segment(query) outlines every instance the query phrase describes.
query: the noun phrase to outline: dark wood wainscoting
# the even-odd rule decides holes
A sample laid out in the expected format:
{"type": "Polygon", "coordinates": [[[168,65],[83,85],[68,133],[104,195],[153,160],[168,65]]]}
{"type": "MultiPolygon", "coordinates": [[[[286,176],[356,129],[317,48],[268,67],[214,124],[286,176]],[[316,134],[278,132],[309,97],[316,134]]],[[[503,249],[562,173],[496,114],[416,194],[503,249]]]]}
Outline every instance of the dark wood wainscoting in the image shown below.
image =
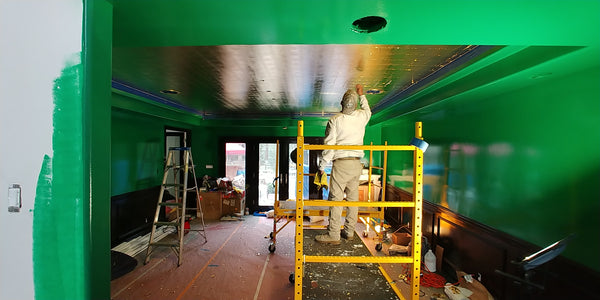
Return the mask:
{"type": "Polygon", "coordinates": [[[148,188],[111,197],[111,247],[115,247],[119,244],[137,236],[150,232],[153,219],[155,214],[158,196],[162,187],[159,186],[148,188]]]}
{"type": "MultiPolygon", "coordinates": [[[[563,257],[559,256],[537,268],[530,281],[543,286],[543,290],[529,288],[506,276],[499,274],[496,270],[521,278],[524,276],[518,265],[514,263],[542,249],[542,248],[455,213],[447,208],[428,202],[424,200],[423,211],[423,235],[434,250],[438,246],[443,247],[443,261],[448,266],[472,274],[481,274],[482,282],[494,297],[499,300],[528,299],[600,299],[600,294],[597,290],[597,286],[600,281],[600,273],[585,266],[563,257]]],[[[412,209],[388,208],[385,215],[386,221],[396,229],[411,222],[412,209]]],[[[412,194],[394,187],[386,187],[386,200],[391,201],[412,200],[412,194]]]]}

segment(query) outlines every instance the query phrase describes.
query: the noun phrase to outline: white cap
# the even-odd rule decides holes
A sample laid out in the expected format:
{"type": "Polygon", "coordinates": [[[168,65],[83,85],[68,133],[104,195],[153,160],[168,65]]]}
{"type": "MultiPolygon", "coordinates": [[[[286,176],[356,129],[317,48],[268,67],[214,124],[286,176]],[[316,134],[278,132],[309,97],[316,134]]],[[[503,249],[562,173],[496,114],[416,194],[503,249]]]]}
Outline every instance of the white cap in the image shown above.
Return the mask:
{"type": "Polygon", "coordinates": [[[359,97],[355,90],[348,89],[344,95],[340,104],[341,104],[342,108],[342,113],[346,114],[350,114],[356,110],[358,103],[358,99],[359,97]]]}

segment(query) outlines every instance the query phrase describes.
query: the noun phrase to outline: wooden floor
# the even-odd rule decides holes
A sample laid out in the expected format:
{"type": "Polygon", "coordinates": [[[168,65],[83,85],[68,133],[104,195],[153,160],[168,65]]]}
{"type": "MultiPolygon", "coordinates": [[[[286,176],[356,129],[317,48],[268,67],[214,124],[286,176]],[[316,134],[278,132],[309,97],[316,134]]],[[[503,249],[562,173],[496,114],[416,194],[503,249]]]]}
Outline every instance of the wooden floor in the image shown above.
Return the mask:
{"type": "MultiPolygon", "coordinates": [[[[259,216],[246,216],[240,221],[215,221],[206,223],[207,242],[196,232],[191,232],[184,237],[183,261],[181,266],[177,267],[177,257],[173,251],[167,248],[158,248],[152,255],[149,263],[144,266],[145,251],[137,256],[138,264],[134,270],[116,279],[111,281],[111,299],[119,300],[124,299],[243,299],[294,299],[294,286],[288,280],[294,268],[294,249],[293,245],[294,221],[278,233],[275,253],[270,253],[268,248],[271,241],[269,237],[273,227],[273,219],[259,216]]],[[[406,299],[410,288],[398,278],[404,267],[399,265],[388,265],[383,267],[406,299]]],[[[383,251],[375,251],[375,240],[371,238],[362,238],[364,244],[373,255],[386,255],[386,244],[383,251]]],[[[420,294],[428,299],[435,295],[445,296],[442,289],[422,288],[420,294]]],[[[314,299],[359,299],[349,292],[341,296],[321,298],[313,295],[314,299]]],[[[394,294],[384,299],[401,299],[394,294]]],[[[302,282],[319,286],[319,281],[311,282],[302,282]]],[[[362,232],[362,224],[357,224],[357,231],[362,232]]],[[[371,288],[368,282],[364,282],[363,288],[371,288]]],[[[344,274],[337,274],[343,282],[344,274]]],[[[380,295],[369,299],[382,299],[380,295]]],[[[309,293],[303,293],[307,300],[309,293]]]]}

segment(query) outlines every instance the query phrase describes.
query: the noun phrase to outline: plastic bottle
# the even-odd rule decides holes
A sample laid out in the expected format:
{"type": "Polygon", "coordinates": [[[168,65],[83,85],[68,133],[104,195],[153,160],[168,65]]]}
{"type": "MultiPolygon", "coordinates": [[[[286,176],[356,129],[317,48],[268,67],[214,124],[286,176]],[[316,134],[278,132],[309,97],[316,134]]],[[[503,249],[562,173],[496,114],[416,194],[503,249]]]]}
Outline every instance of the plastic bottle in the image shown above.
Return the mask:
{"type": "Polygon", "coordinates": [[[427,250],[429,251],[425,254],[424,261],[426,267],[429,272],[436,272],[436,257],[431,250],[427,250]]]}

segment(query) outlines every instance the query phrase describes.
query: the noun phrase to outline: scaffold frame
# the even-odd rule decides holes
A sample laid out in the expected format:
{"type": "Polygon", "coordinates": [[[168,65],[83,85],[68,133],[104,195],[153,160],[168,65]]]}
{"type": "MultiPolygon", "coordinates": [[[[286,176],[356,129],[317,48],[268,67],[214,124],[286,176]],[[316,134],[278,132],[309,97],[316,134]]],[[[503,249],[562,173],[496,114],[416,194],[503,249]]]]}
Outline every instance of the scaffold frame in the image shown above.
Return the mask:
{"type": "MultiPolygon", "coordinates": [[[[298,126],[296,160],[297,173],[296,180],[296,203],[294,247],[294,300],[302,300],[302,292],[304,268],[304,263],[316,262],[323,263],[397,263],[413,264],[409,281],[411,291],[406,299],[394,284],[390,285],[401,299],[419,300],[421,263],[422,217],[423,185],[423,149],[413,145],[386,145],[361,145],[354,146],[342,145],[304,145],[304,121],[298,120],[298,126]],[[390,207],[413,207],[411,233],[413,238],[411,256],[313,256],[304,254],[304,225],[303,219],[305,206],[347,206],[390,207]],[[371,151],[370,163],[372,159],[372,151],[384,151],[382,182],[382,200],[375,202],[344,201],[308,200],[303,199],[304,174],[304,150],[327,150],[325,149],[340,150],[367,150],[371,151]],[[385,194],[387,162],[387,151],[413,151],[413,201],[385,201],[385,194]]],[[[422,140],[422,122],[415,122],[415,138],[422,140]]],[[[391,280],[381,266],[380,269],[389,283],[391,280]]]]}

